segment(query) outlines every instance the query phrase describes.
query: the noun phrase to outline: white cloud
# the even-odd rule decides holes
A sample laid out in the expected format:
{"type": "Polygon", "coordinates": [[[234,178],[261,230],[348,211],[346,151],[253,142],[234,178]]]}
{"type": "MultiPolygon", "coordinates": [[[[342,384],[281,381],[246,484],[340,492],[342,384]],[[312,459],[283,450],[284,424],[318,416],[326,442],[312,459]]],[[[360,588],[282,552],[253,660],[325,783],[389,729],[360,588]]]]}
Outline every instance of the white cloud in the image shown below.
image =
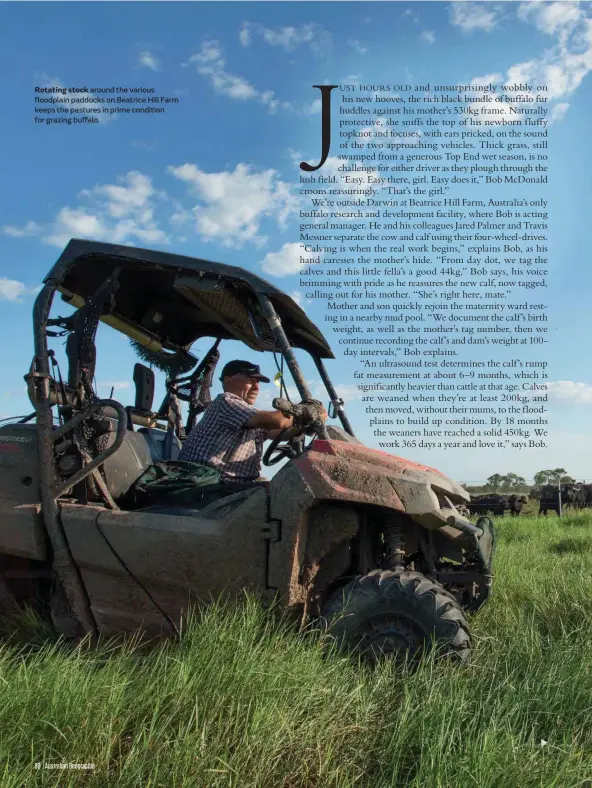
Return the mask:
{"type": "Polygon", "coordinates": [[[471,85],[487,85],[492,84],[497,85],[503,82],[503,75],[499,73],[492,73],[481,77],[477,77],[471,80],[471,85]]]}
{"type": "Polygon", "coordinates": [[[25,237],[38,235],[41,228],[35,221],[28,221],[24,227],[19,227],[8,225],[2,227],[2,232],[7,235],[14,237],[25,237]]]}
{"type": "Polygon", "coordinates": [[[499,9],[490,3],[480,2],[452,2],[450,8],[450,21],[452,25],[460,27],[463,32],[469,32],[475,30],[481,30],[490,31],[496,26],[499,20],[499,9]]]}
{"type": "MultiPolygon", "coordinates": [[[[505,84],[509,84],[510,80],[506,79],[503,74],[497,73],[493,73],[471,79],[470,86],[486,86],[493,85],[497,87],[496,98],[501,92],[499,86],[505,84]]],[[[491,120],[491,115],[487,114],[493,105],[486,103],[474,102],[465,106],[465,112],[470,112],[475,115],[483,115],[487,120],[491,120]]],[[[517,120],[522,117],[510,112],[510,105],[515,109],[519,109],[522,105],[513,104],[502,102],[496,102],[494,106],[498,113],[499,117],[512,116],[508,118],[512,120],[517,120]]],[[[465,93],[465,96],[481,98],[482,92],[472,90],[465,93]]],[[[529,95],[527,91],[512,94],[513,99],[518,95],[529,95]]]]}
{"type": "Polygon", "coordinates": [[[306,256],[300,243],[286,243],[277,251],[266,254],[262,261],[260,261],[261,268],[267,273],[276,276],[286,276],[298,273],[303,264],[299,261],[301,256],[306,256]]]}
{"type": "Polygon", "coordinates": [[[592,69],[592,18],[585,16],[579,7],[575,8],[572,3],[554,3],[553,6],[559,6],[552,16],[543,16],[544,8],[535,9],[535,13],[528,14],[525,18],[533,22],[542,31],[556,36],[555,46],[545,51],[541,57],[517,64],[508,70],[508,79],[523,79],[541,85],[546,85],[549,89],[543,95],[549,99],[558,99],[568,96],[578,88],[584,78],[592,69]],[[565,10],[565,15],[561,16],[561,10],[565,10]]]}
{"type": "Polygon", "coordinates": [[[96,384],[98,388],[109,391],[113,388],[115,391],[130,388],[131,384],[129,381],[100,381],[96,384]]]}
{"type": "MultiPolygon", "coordinates": [[[[569,105],[565,99],[575,92],[584,78],[592,69],[592,17],[586,15],[582,4],[567,2],[555,2],[547,4],[535,2],[527,2],[520,5],[517,12],[520,19],[534,25],[541,32],[551,36],[555,39],[551,47],[547,48],[540,57],[512,65],[504,75],[491,75],[472,82],[490,81],[510,85],[515,83],[532,85],[533,91],[524,91],[523,95],[531,98],[544,97],[548,101],[540,104],[549,110],[546,120],[549,124],[560,120],[565,114],[569,105]],[[536,86],[545,86],[545,90],[537,91],[536,86]]],[[[507,108],[509,104],[501,102],[499,106],[507,108]]]]}
{"type": "Polygon", "coordinates": [[[187,163],[178,167],[170,166],[167,170],[180,180],[188,184],[201,202],[192,209],[198,231],[204,240],[217,240],[224,246],[239,248],[247,241],[261,246],[267,239],[259,234],[262,220],[267,217],[276,220],[280,227],[284,227],[286,219],[296,208],[298,203],[289,185],[279,179],[276,171],[272,169],[254,172],[248,164],[238,164],[233,171],[206,173],[193,164],[187,163]]]}
{"type": "Polygon", "coordinates": [[[572,28],[584,19],[584,11],[578,2],[566,2],[561,1],[548,3],[532,2],[524,2],[519,5],[517,13],[519,18],[533,23],[541,32],[552,35],[563,31],[567,28],[572,28]]]}
{"type": "Polygon", "coordinates": [[[20,302],[22,297],[23,296],[38,293],[42,286],[29,287],[19,281],[6,278],[0,278],[0,300],[20,302]]]}
{"type": "Polygon", "coordinates": [[[289,293],[290,297],[297,303],[297,305],[304,309],[311,303],[311,299],[307,299],[302,293],[302,292],[298,290],[294,290],[289,293]]]}
{"type": "Polygon", "coordinates": [[[99,218],[95,215],[87,213],[81,208],[73,209],[66,206],[59,211],[55,221],[52,234],[45,236],[43,239],[46,243],[60,247],[64,246],[72,237],[76,237],[98,239],[104,239],[107,231],[99,218]]]}
{"type": "Polygon", "coordinates": [[[207,41],[202,44],[200,51],[190,57],[186,65],[193,63],[196,65],[196,69],[200,74],[208,77],[216,92],[238,100],[248,100],[258,97],[258,91],[245,79],[239,76],[231,74],[225,71],[225,63],[218,42],[214,41],[207,41]]]}
{"type": "Polygon", "coordinates": [[[320,113],[322,108],[322,101],[319,97],[308,104],[304,105],[303,109],[304,115],[311,115],[320,113]]]}
{"type": "Polygon", "coordinates": [[[301,45],[308,45],[313,52],[321,54],[329,49],[332,43],[332,35],[320,25],[313,23],[304,24],[298,27],[292,26],[287,26],[275,28],[269,28],[259,24],[244,22],[239,33],[239,40],[244,47],[251,44],[254,36],[258,37],[264,42],[271,46],[280,48],[287,52],[292,51],[301,45]]]}
{"type": "Polygon", "coordinates": [[[81,196],[90,196],[94,195],[107,197],[106,208],[111,217],[121,218],[140,211],[143,219],[147,220],[151,219],[151,210],[148,206],[151,197],[155,194],[155,190],[149,177],[137,171],[131,171],[123,178],[118,185],[99,185],[90,190],[81,191],[81,196]]]}
{"type": "Polygon", "coordinates": [[[222,51],[217,41],[205,41],[199,51],[191,56],[183,66],[194,64],[198,73],[209,79],[212,86],[217,93],[239,101],[257,100],[266,106],[270,112],[275,112],[278,108],[291,109],[291,104],[277,99],[271,90],[261,91],[254,87],[246,78],[226,71],[226,62],[222,55],[222,51]]]}
{"type": "Polygon", "coordinates": [[[159,226],[154,216],[155,200],[160,195],[154,188],[150,178],[137,171],[132,171],[117,179],[117,184],[98,185],[88,190],[83,190],[79,196],[85,200],[85,204],[74,208],[66,206],[59,211],[53,222],[48,225],[42,239],[47,244],[62,247],[73,237],[79,237],[116,243],[124,243],[134,240],[146,243],[168,243],[169,237],[159,226]]]}
{"type": "Polygon", "coordinates": [[[239,40],[242,46],[246,47],[250,45],[252,41],[251,35],[248,22],[243,24],[239,33],[239,40]]]}
{"type": "Polygon", "coordinates": [[[62,248],[74,237],[124,244],[129,243],[140,245],[167,244],[172,238],[162,224],[165,219],[177,236],[180,231],[186,240],[191,225],[203,241],[218,241],[224,246],[239,248],[247,241],[261,247],[267,240],[261,231],[261,224],[268,219],[281,229],[285,228],[288,217],[298,209],[300,202],[292,185],[282,181],[275,169],[255,170],[247,164],[239,164],[231,171],[208,173],[190,162],[179,166],[169,166],[166,171],[191,188],[183,200],[173,199],[160,189],[156,189],[150,177],[136,170],[116,178],[115,183],[99,184],[79,192],[79,203],[63,206],[53,218],[41,224],[30,220],[22,227],[6,225],[2,233],[16,237],[35,235],[44,243],[62,248]],[[167,213],[157,219],[157,208],[164,205],[167,213]]]}
{"type": "Polygon", "coordinates": [[[554,105],[551,109],[548,118],[548,126],[555,122],[561,120],[569,107],[569,103],[563,102],[554,105]]]}
{"type": "Polygon", "coordinates": [[[183,225],[187,223],[193,219],[193,215],[192,211],[187,209],[180,204],[176,203],[174,212],[169,218],[170,223],[177,226],[183,225]]]}
{"type": "Polygon", "coordinates": [[[358,53],[358,54],[363,55],[368,51],[367,47],[364,47],[360,41],[356,39],[348,41],[348,45],[358,53]]]}
{"type": "Polygon", "coordinates": [[[160,61],[157,57],[150,52],[146,50],[140,53],[138,59],[139,65],[147,68],[151,70],[156,72],[161,70],[161,66],[160,61]]]}
{"type": "Polygon", "coordinates": [[[433,31],[425,30],[420,33],[419,38],[420,40],[425,42],[431,44],[435,43],[436,37],[433,31]]]}
{"type": "Polygon", "coordinates": [[[262,37],[270,46],[277,46],[287,51],[289,51],[304,43],[309,43],[314,40],[317,31],[322,30],[318,25],[308,24],[298,28],[290,26],[275,29],[265,28],[262,31],[262,37]]]}
{"type": "Polygon", "coordinates": [[[592,385],[587,383],[570,381],[557,381],[547,383],[547,392],[550,399],[560,402],[567,402],[573,404],[592,404],[592,385]]]}
{"type": "Polygon", "coordinates": [[[411,8],[408,8],[400,15],[404,18],[409,18],[415,23],[419,23],[419,18],[414,12],[411,8]]]}

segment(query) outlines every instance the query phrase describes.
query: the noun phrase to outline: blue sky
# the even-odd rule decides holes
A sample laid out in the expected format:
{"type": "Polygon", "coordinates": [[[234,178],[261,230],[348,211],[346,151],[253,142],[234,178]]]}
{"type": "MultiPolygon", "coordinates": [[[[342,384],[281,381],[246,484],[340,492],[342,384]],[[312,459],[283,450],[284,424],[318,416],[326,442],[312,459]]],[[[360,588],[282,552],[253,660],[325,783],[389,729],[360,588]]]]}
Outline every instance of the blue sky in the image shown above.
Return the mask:
{"type": "MultiPolygon", "coordinates": [[[[592,377],[589,367],[591,269],[589,265],[591,198],[589,129],[591,120],[592,10],[588,3],[300,2],[276,3],[67,3],[3,3],[1,9],[0,77],[3,99],[2,186],[0,190],[0,328],[5,336],[0,418],[31,411],[22,383],[32,355],[31,312],[35,289],[70,237],[88,237],[203,257],[251,269],[302,300],[292,244],[298,244],[298,162],[318,160],[320,118],[313,83],[467,82],[495,74],[500,83],[524,76],[547,85],[554,120],[549,132],[550,176],[550,228],[549,325],[550,431],[547,450],[474,451],[408,449],[405,455],[435,466],[457,479],[470,481],[512,471],[529,478],[540,468],[564,466],[574,477],[592,479],[591,431],[592,377]],[[155,87],[157,94],[181,99],[163,115],[118,117],[95,125],[45,127],[32,122],[34,85],[155,87]]],[[[99,333],[98,383],[106,396],[112,385],[126,405],[132,399],[131,376],[134,359],[125,339],[103,326],[99,333]]],[[[327,365],[360,438],[376,447],[352,379],[352,365],[341,354],[318,302],[302,303],[327,336],[339,358],[327,365]]],[[[252,354],[267,372],[274,372],[272,359],[228,344],[222,359],[252,354]]],[[[315,371],[304,365],[313,390],[318,393],[315,371]]],[[[275,391],[259,399],[265,406],[275,391]]]]}

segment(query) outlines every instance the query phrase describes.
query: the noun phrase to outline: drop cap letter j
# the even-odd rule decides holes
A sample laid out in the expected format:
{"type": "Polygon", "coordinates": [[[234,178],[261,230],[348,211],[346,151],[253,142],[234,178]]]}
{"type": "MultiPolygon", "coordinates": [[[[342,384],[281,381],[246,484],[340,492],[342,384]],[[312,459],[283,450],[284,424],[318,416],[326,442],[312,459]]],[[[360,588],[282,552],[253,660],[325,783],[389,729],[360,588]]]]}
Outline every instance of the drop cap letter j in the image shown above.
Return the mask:
{"type": "Polygon", "coordinates": [[[300,169],[309,172],[315,171],[321,168],[329,155],[330,145],[331,117],[330,108],[331,110],[331,91],[339,86],[337,85],[313,85],[314,88],[318,88],[321,92],[321,106],[322,128],[322,147],[321,160],[316,166],[312,166],[304,161],[300,163],[300,169]]]}

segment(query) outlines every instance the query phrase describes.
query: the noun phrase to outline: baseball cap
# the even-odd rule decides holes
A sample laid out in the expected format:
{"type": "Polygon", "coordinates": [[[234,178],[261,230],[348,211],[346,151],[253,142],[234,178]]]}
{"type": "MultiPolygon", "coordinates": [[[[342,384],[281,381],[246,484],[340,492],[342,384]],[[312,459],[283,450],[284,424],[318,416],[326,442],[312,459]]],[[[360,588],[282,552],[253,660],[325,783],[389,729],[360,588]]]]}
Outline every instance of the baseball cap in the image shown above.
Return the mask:
{"type": "Polygon", "coordinates": [[[234,360],[227,363],[224,367],[221,374],[220,380],[227,376],[242,374],[247,376],[256,378],[262,382],[269,383],[270,379],[261,374],[259,366],[248,361],[240,360],[234,360]]]}

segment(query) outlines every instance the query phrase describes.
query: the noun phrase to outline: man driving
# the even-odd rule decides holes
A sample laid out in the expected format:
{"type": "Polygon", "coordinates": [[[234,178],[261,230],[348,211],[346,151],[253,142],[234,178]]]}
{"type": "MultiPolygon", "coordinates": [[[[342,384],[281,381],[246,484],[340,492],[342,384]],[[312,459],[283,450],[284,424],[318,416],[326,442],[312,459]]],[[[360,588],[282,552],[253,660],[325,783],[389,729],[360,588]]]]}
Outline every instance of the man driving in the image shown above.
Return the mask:
{"type": "MultiPolygon", "coordinates": [[[[259,382],[269,383],[270,379],[261,374],[259,366],[248,361],[234,360],[224,366],[221,376],[223,391],[208,405],[200,422],[194,428],[185,441],[178,460],[203,463],[219,471],[221,483],[255,483],[260,477],[264,441],[273,438],[281,431],[294,426],[294,419],[278,410],[264,411],[256,409],[253,405],[259,395],[259,382]]],[[[327,412],[321,406],[316,415],[323,423],[327,417],[327,412]]]]}

